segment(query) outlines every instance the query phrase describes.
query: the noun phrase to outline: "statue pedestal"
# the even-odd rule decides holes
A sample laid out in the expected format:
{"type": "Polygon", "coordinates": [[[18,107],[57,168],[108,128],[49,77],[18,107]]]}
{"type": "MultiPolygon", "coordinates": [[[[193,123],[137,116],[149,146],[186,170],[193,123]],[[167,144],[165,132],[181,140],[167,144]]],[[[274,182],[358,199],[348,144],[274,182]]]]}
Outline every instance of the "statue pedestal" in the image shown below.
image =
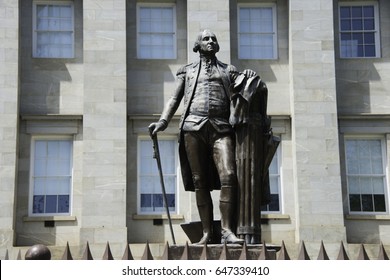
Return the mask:
{"type": "MultiPolygon", "coordinates": [[[[220,221],[214,221],[213,226],[213,234],[212,242],[206,246],[193,244],[185,245],[169,245],[169,259],[177,260],[180,259],[194,259],[192,260],[204,259],[206,254],[208,260],[216,260],[223,259],[238,260],[245,254],[244,259],[249,260],[258,260],[264,248],[263,249],[264,244],[251,244],[247,245],[229,244],[221,244],[221,230],[220,221]],[[244,248],[246,252],[242,252],[244,248]],[[186,248],[188,252],[185,252],[186,248]]],[[[188,237],[191,243],[195,243],[199,241],[203,234],[201,222],[191,222],[180,225],[188,237]]],[[[276,259],[276,253],[280,250],[281,246],[271,245],[266,244],[267,259],[274,260],[276,259]]]]}
{"type": "MultiPolygon", "coordinates": [[[[262,244],[254,245],[220,244],[196,245],[191,244],[187,245],[169,245],[169,254],[168,259],[173,260],[226,260],[258,260],[263,258],[259,257],[264,249],[262,244]]],[[[266,250],[267,260],[276,260],[276,252],[280,250],[280,246],[266,245],[266,250]]]]}

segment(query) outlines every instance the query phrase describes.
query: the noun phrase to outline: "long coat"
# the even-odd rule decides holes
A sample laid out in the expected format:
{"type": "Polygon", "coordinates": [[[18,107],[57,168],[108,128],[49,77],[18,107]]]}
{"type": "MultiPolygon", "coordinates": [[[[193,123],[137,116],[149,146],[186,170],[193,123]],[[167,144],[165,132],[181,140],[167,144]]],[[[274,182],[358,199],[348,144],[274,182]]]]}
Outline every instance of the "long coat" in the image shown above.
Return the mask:
{"type": "MultiPolygon", "coordinates": [[[[186,191],[194,191],[195,189],[192,178],[192,175],[185,149],[182,127],[183,127],[184,121],[188,114],[191,102],[195,91],[200,71],[200,61],[183,66],[177,71],[177,86],[173,94],[168,101],[161,115],[160,120],[162,119],[169,122],[175,113],[180,104],[181,101],[184,97],[184,109],[180,119],[179,128],[180,132],[179,139],[179,154],[183,183],[186,191]]],[[[239,74],[234,66],[225,64],[216,59],[216,65],[222,80],[224,90],[230,101],[229,88],[239,74]]],[[[210,190],[215,189],[220,189],[220,184],[218,175],[212,158],[209,159],[209,166],[210,190]]]]}

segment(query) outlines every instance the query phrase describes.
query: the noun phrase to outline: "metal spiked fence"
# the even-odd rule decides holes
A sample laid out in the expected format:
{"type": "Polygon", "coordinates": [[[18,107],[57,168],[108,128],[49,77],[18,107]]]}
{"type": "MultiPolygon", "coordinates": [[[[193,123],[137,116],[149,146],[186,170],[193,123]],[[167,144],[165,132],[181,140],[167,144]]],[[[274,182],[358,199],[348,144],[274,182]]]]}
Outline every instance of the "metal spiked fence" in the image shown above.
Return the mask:
{"type": "MultiPolygon", "coordinates": [[[[163,254],[161,256],[153,256],[148,241],[145,245],[145,248],[140,260],[206,260],[291,260],[290,256],[283,240],[281,245],[276,252],[275,248],[268,246],[264,243],[256,247],[246,245],[240,246],[233,246],[225,244],[219,245],[212,245],[194,246],[187,243],[183,246],[171,245],[167,242],[165,246],[163,254]]],[[[298,254],[296,260],[311,260],[307,251],[304,241],[300,242],[298,250],[298,254]]],[[[390,260],[382,242],[378,246],[378,253],[376,258],[371,258],[371,260],[390,260]]],[[[341,242],[338,254],[335,260],[351,260],[346,250],[343,242],[341,242]]],[[[323,242],[321,240],[318,256],[315,260],[330,260],[323,242]]],[[[355,260],[370,260],[364,245],[360,243],[358,255],[355,260]]],[[[80,260],[93,260],[95,259],[91,252],[89,243],[87,242],[83,253],[80,260]]],[[[104,253],[100,259],[105,260],[114,260],[111,250],[109,242],[107,242],[104,253]]],[[[67,243],[61,259],[64,260],[75,260],[70,249],[69,243],[67,243]]],[[[129,245],[127,245],[124,250],[121,260],[135,260],[132,253],[129,245]]],[[[15,260],[22,260],[22,255],[20,249],[15,260]]],[[[7,249],[3,260],[9,260],[9,254],[7,249]]]]}

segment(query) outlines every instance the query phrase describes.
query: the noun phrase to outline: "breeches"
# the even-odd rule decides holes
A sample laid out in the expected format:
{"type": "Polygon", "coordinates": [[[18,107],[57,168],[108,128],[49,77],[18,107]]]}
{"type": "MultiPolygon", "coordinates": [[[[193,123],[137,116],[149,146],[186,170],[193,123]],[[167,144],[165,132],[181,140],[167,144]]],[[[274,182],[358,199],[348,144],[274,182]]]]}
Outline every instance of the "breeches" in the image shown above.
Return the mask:
{"type": "Polygon", "coordinates": [[[206,123],[199,131],[194,131],[184,132],[184,137],[185,147],[191,170],[194,184],[196,190],[206,189],[210,189],[210,182],[211,178],[209,169],[210,163],[210,159],[214,161],[222,187],[236,187],[237,183],[235,155],[235,145],[233,133],[219,133],[210,123],[206,123]]]}

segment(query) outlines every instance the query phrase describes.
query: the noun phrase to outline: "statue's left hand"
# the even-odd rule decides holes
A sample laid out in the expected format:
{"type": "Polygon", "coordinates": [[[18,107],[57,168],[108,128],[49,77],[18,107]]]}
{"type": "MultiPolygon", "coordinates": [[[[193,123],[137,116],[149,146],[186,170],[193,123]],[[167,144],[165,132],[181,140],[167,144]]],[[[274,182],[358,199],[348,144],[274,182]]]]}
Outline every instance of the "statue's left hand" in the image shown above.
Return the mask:
{"type": "Polygon", "coordinates": [[[243,73],[247,78],[251,78],[256,76],[257,74],[256,72],[250,69],[245,69],[243,72],[243,73]]]}

